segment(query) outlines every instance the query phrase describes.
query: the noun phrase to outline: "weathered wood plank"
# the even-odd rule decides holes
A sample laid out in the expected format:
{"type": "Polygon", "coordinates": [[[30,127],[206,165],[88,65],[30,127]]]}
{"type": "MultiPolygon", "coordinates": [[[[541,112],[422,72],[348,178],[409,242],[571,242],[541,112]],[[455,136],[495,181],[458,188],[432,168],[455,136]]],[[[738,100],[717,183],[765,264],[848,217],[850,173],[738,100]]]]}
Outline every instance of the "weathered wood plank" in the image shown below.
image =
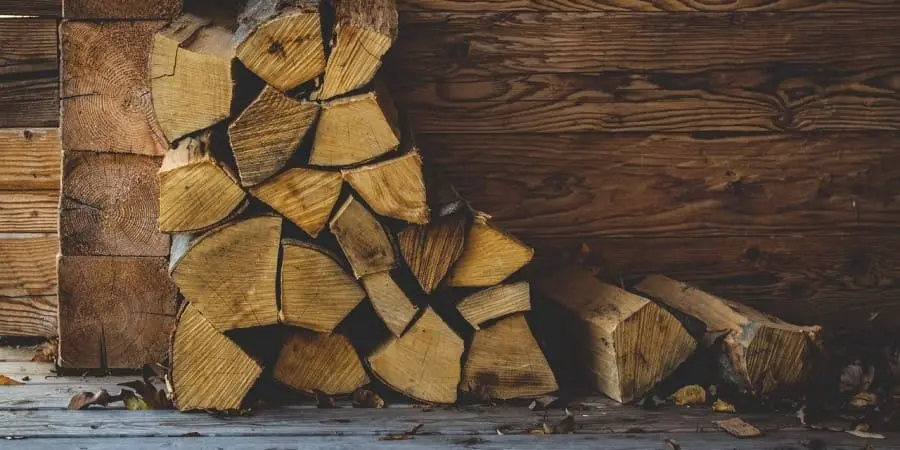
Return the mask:
{"type": "Polygon", "coordinates": [[[460,192],[480,210],[488,211],[513,234],[537,238],[637,237],[795,234],[816,235],[842,235],[849,232],[886,233],[894,230],[900,215],[900,154],[896,151],[900,138],[894,134],[862,134],[718,136],[575,134],[551,135],[530,134],[485,136],[469,135],[418,135],[418,142],[427,158],[448,175],[460,192]]]}
{"type": "Polygon", "coordinates": [[[606,71],[664,71],[684,73],[721,69],[764,69],[776,64],[844,65],[859,70],[892,64],[900,53],[900,42],[896,38],[900,25],[891,14],[832,13],[785,14],[767,13],[720,14],[714,13],[675,14],[610,13],[548,13],[516,12],[512,13],[417,13],[404,15],[400,39],[393,52],[393,63],[409,68],[418,67],[417,73],[441,76],[476,67],[493,75],[528,73],[596,73],[606,71]]]}
{"type": "Polygon", "coordinates": [[[172,19],[181,12],[182,0],[64,0],[63,5],[63,16],[68,19],[172,19]]]}
{"type": "Polygon", "coordinates": [[[546,266],[569,256],[572,260],[584,242],[593,251],[586,257],[589,265],[599,268],[601,278],[613,284],[629,286],[650,274],[663,274],[699,287],[722,297],[748,304],[792,322],[803,324],[820,324],[832,329],[865,330],[893,328],[900,316],[900,242],[892,235],[848,235],[843,237],[811,238],[778,236],[762,237],[697,238],[621,239],[537,239],[521,236],[538,250],[538,261],[533,269],[546,266]]]}
{"type": "Polygon", "coordinates": [[[0,362],[0,373],[17,381],[28,383],[32,382],[32,378],[39,380],[48,375],[52,375],[53,370],[55,370],[55,364],[46,362],[29,362],[0,362]]]}
{"type": "Polygon", "coordinates": [[[169,256],[169,237],[158,230],[159,192],[157,173],[162,159],[138,155],[73,151],[64,154],[62,197],[60,215],[60,237],[62,254],[69,256],[169,256]]]}
{"type": "MultiPolygon", "coordinates": [[[[286,436],[224,437],[213,436],[187,437],[77,439],[70,438],[56,439],[29,439],[16,443],[16,449],[74,448],[94,450],[114,450],[124,448],[159,449],[182,449],[213,448],[226,450],[270,448],[298,448],[311,450],[338,449],[413,449],[420,450],[473,448],[491,450],[509,449],[542,450],[549,448],[561,448],[576,450],[642,450],[667,448],[666,439],[673,439],[683,448],[693,450],[718,450],[725,449],[744,450],[805,449],[804,444],[814,440],[825,442],[828,448],[848,448],[853,449],[865,447],[867,441],[844,434],[821,432],[778,432],[758,439],[741,440],[725,434],[680,434],[676,435],[638,434],[598,436],[594,435],[518,436],[445,436],[423,435],[404,441],[384,441],[371,436],[329,436],[307,437],[286,436]]],[[[900,449],[893,435],[889,441],[870,441],[879,449],[900,449]]]]}
{"type": "Polygon", "coordinates": [[[817,11],[896,11],[900,5],[892,0],[773,0],[735,0],[726,2],[710,0],[528,0],[398,0],[398,6],[401,11],[443,11],[466,12],[507,11],[590,12],[594,11],[681,12],[766,11],[804,12],[817,11]]]}
{"type": "Polygon", "coordinates": [[[59,190],[60,177],[61,153],[58,129],[40,129],[0,129],[0,190],[36,190],[40,189],[53,190],[59,190]]]}
{"type": "Polygon", "coordinates": [[[792,130],[797,131],[852,129],[900,130],[900,88],[892,81],[900,76],[900,64],[855,72],[852,67],[795,67],[788,70],[716,70],[690,74],[622,72],[607,72],[595,74],[548,74],[492,75],[475,70],[431,81],[415,73],[421,66],[409,67],[405,65],[392,71],[397,101],[407,112],[418,132],[468,133],[630,131],[663,131],[667,132],[792,130]]]}
{"type": "Polygon", "coordinates": [[[0,296],[0,336],[26,336],[30,337],[43,336],[48,337],[57,335],[57,297],[53,294],[43,296],[19,297],[10,297],[0,296]]]}
{"type": "MultiPolygon", "coordinates": [[[[148,59],[153,35],[165,23],[158,21],[75,22],[67,21],[60,26],[62,63],[62,140],[64,150],[84,150],[151,155],[162,155],[168,147],[156,121],[151,100],[148,59]]],[[[158,2],[145,2],[152,5],[158,2]]]]}
{"type": "Polygon", "coordinates": [[[168,352],[167,344],[175,319],[175,304],[177,289],[168,274],[167,258],[149,258],[78,257],[62,256],[59,261],[59,311],[60,365],[67,368],[90,369],[135,369],[165,360],[168,352]]]}
{"type": "Polygon", "coordinates": [[[0,106],[0,128],[25,127],[52,127],[57,125],[59,120],[57,39],[56,21],[51,19],[0,19],[0,106]]]}
{"type": "MultiPolygon", "coordinates": [[[[522,434],[546,421],[556,423],[565,415],[558,410],[545,413],[531,412],[523,405],[516,407],[495,407],[436,408],[430,411],[414,408],[367,409],[345,408],[324,410],[310,409],[281,409],[258,411],[253,417],[219,417],[206,414],[180,414],[175,411],[133,411],[126,416],[120,411],[97,410],[78,413],[59,410],[0,411],[0,436],[19,436],[31,438],[54,437],[162,437],[183,435],[186,431],[211,436],[283,435],[323,437],[336,434],[373,437],[404,432],[417,424],[422,424],[421,433],[448,436],[497,435],[496,429],[502,426],[509,435],[522,434]]],[[[711,412],[704,408],[647,411],[631,406],[611,405],[610,401],[585,411],[579,411],[576,420],[578,434],[599,434],[622,433],[639,428],[645,433],[694,433],[713,436],[723,433],[711,422],[730,416],[711,412]]],[[[802,429],[799,421],[791,414],[746,414],[741,417],[765,431],[802,429]]]]}
{"type": "Polygon", "coordinates": [[[18,0],[0,0],[0,14],[5,15],[39,16],[46,17],[59,17],[62,12],[61,0],[30,0],[26,1],[18,0]]]}
{"type": "MultiPolygon", "coordinates": [[[[96,392],[100,389],[106,389],[111,392],[118,393],[118,384],[138,380],[140,375],[126,376],[94,377],[62,377],[52,374],[47,374],[42,376],[35,376],[23,386],[4,388],[0,387],[0,410],[14,411],[44,409],[51,409],[60,410],[65,408],[73,395],[85,391],[96,392]]],[[[114,406],[110,409],[122,409],[122,406],[114,406]]]]}
{"type": "Polygon", "coordinates": [[[7,297],[11,298],[56,295],[56,256],[58,252],[58,241],[55,236],[39,238],[17,239],[0,239],[0,298],[7,297]]]}
{"type": "Polygon", "coordinates": [[[57,229],[57,224],[59,197],[58,191],[0,191],[0,233],[55,233],[57,229]]]}

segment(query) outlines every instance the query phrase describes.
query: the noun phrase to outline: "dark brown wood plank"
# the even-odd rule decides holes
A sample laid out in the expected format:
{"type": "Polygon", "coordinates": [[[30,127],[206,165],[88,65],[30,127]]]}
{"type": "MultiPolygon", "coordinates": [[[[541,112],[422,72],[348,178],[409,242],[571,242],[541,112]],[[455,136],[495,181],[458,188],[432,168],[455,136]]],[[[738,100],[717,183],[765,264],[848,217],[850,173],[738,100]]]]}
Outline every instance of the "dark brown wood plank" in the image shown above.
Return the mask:
{"type": "Polygon", "coordinates": [[[486,137],[477,135],[426,134],[416,137],[428,161],[445,171],[464,197],[478,209],[489,212],[513,234],[540,238],[741,236],[796,235],[844,235],[850,233],[893,233],[900,218],[900,152],[900,136],[893,134],[842,133],[819,135],[795,135],[783,134],[722,137],[717,135],[509,134],[486,137]]]}
{"type": "Polygon", "coordinates": [[[59,190],[60,177],[61,155],[59,134],[57,129],[0,129],[0,190],[59,190]]]}
{"type": "Polygon", "coordinates": [[[0,336],[7,336],[48,337],[57,335],[57,298],[54,294],[46,296],[22,297],[13,298],[0,296],[0,336]]]}
{"type": "Polygon", "coordinates": [[[59,190],[46,190],[44,191],[0,191],[0,233],[56,233],[58,220],[59,190]]]}
{"type": "Polygon", "coordinates": [[[172,19],[181,12],[182,0],[64,0],[63,5],[65,19],[172,19]]]}
{"type": "Polygon", "coordinates": [[[87,150],[105,152],[162,155],[168,147],[155,120],[150,91],[148,56],[154,34],[165,23],[158,21],[144,21],[118,22],[64,22],[61,27],[62,77],[62,140],[64,150],[87,150]]]}
{"type": "Polygon", "coordinates": [[[398,0],[398,7],[403,11],[450,11],[459,12],[516,11],[580,12],[603,11],[627,11],[650,12],[662,11],[675,12],[769,11],[801,12],[818,11],[869,11],[873,10],[896,11],[900,5],[894,0],[836,0],[735,0],[726,2],[710,0],[525,0],[398,0]]]}
{"type": "Polygon", "coordinates": [[[782,236],[754,237],[623,239],[545,239],[520,236],[537,248],[539,261],[534,268],[545,267],[563,259],[573,258],[584,244],[591,248],[585,263],[600,270],[599,276],[607,282],[629,286],[649,274],[663,274],[697,286],[722,297],[746,303],[787,320],[803,324],[822,324],[832,331],[843,329],[858,331],[893,328],[900,318],[900,241],[895,235],[848,235],[841,237],[792,237],[782,236]]]}
{"type": "Polygon", "coordinates": [[[716,70],[691,74],[620,72],[607,72],[595,74],[550,74],[492,75],[470,71],[431,81],[416,72],[420,67],[393,67],[391,78],[397,102],[408,112],[416,131],[435,133],[578,132],[602,131],[609,132],[649,131],[676,132],[717,131],[750,132],[772,130],[804,131],[853,129],[900,130],[900,87],[892,81],[900,76],[900,64],[860,71],[845,67],[799,67],[764,70],[716,70]]]}
{"type": "Polygon", "coordinates": [[[157,174],[162,159],[139,155],[72,151],[64,154],[62,198],[59,213],[61,252],[67,256],[169,256],[169,237],[159,231],[157,223],[159,212],[159,188],[157,174]]]}
{"type": "Polygon", "coordinates": [[[56,21],[51,19],[33,19],[0,19],[0,128],[23,127],[53,127],[58,124],[59,118],[57,45],[57,32],[56,21]]]}
{"type": "Polygon", "coordinates": [[[394,63],[406,68],[418,67],[418,73],[436,77],[476,68],[494,75],[528,73],[595,73],[607,71],[664,71],[685,73],[719,69],[763,69],[774,64],[794,64],[841,65],[863,70],[870,67],[883,67],[900,56],[900,24],[893,15],[873,13],[811,13],[799,14],[753,13],[728,14],[712,13],[677,14],[609,13],[515,13],[414,13],[403,16],[399,43],[392,52],[394,63]]]}
{"type": "Polygon", "coordinates": [[[67,368],[123,368],[134,369],[165,360],[169,335],[175,322],[175,304],[177,288],[168,275],[166,258],[65,257],[59,259],[59,281],[60,365],[67,368]]]}
{"type": "Polygon", "coordinates": [[[61,16],[62,11],[61,0],[30,0],[26,1],[20,0],[0,0],[0,15],[15,15],[30,16],[57,17],[61,16]]]}
{"type": "Polygon", "coordinates": [[[59,244],[56,235],[32,238],[8,238],[0,239],[0,298],[19,298],[55,295],[57,286],[56,279],[56,256],[58,252],[59,244]]]}

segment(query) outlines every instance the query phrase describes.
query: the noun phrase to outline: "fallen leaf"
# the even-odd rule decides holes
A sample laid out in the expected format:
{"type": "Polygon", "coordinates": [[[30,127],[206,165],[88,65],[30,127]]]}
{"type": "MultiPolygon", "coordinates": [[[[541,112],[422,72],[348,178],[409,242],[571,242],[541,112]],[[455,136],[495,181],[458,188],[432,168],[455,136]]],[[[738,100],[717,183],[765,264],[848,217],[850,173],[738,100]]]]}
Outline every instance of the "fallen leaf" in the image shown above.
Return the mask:
{"type": "Polygon", "coordinates": [[[4,375],[0,375],[0,386],[16,386],[23,385],[25,384],[21,382],[8,377],[4,375]]]}
{"type": "Polygon", "coordinates": [[[736,409],[734,405],[724,400],[720,399],[714,402],[711,409],[715,412],[726,413],[736,413],[736,409]]]}
{"type": "Polygon", "coordinates": [[[558,397],[552,396],[545,396],[533,400],[529,406],[529,410],[534,411],[542,411],[550,407],[554,403],[558,400],[558,397]]]}
{"type": "Polygon", "coordinates": [[[670,438],[667,438],[663,441],[666,443],[668,450],[681,450],[681,447],[679,443],[675,440],[670,438]]]}
{"type": "MultiPolygon", "coordinates": [[[[148,407],[147,409],[161,410],[174,408],[165,390],[157,389],[152,380],[154,374],[149,365],[144,367],[142,380],[138,380],[117,384],[120,386],[126,387],[134,391],[148,407]]],[[[126,403],[126,408],[128,405],[128,397],[125,397],[126,403]]]]}
{"type": "Polygon", "coordinates": [[[866,392],[860,392],[854,396],[854,397],[850,402],[850,406],[856,408],[863,408],[877,405],[877,397],[874,393],[866,392]]]}
{"type": "Polygon", "coordinates": [[[352,406],[355,408],[384,408],[385,402],[376,392],[364,389],[358,389],[353,394],[353,402],[352,406]]]}
{"type": "Polygon", "coordinates": [[[124,397],[124,403],[127,410],[135,411],[138,410],[149,410],[153,409],[142,397],[134,395],[124,397]]]}
{"type": "MultiPolygon", "coordinates": [[[[104,407],[116,400],[115,398],[109,395],[108,391],[102,389],[95,393],[85,391],[72,397],[68,406],[68,410],[83,410],[88,408],[93,405],[104,406],[104,407]]],[[[118,400],[121,400],[124,395],[122,395],[118,400]]]]}
{"type": "Polygon", "coordinates": [[[714,422],[721,428],[733,436],[743,438],[760,436],[762,433],[759,429],[754,426],[747,423],[738,417],[735,417],[730,419],[714,422]]]}
{"type": "Polygon", "coordinates": [[[32,362],[42,362],[55,363],[57,362],[58,348],[58,340],[54,338],[35,347],[35,353],[32,358],[32,362]]]}
{"type": "Polygon", "coordinates": [[[864,431],[854,430],[846,430],[845,432],[856,437],[867,439],[885,439],[885,436],[877,433],[873,433],[864,431]]]}
{"type": "Polygon", "coordinates": [[[576,424],[574,416],[567,408],[565,411],[566,416],[555,425],[544,422],[539,428],[531,430],[531,434],[569,434],[573,432],[576,424]]]}
{"type": "Polygon", "coordinates": [[[685,406],[702,404],[706,403],[706,391],[702,386],[696,385],[689,385],[681,388],[672,395],[672,398],[676,406],[685,406]]]}
{"type": "Polygon", "coordinates": [[[420,423],[414,426],[407,431],[401,434],[395,434],[387,435],[379,437],[379,440],[391,441],[408,440],[414,439],[414,437],[425,425],[420,423]]]}

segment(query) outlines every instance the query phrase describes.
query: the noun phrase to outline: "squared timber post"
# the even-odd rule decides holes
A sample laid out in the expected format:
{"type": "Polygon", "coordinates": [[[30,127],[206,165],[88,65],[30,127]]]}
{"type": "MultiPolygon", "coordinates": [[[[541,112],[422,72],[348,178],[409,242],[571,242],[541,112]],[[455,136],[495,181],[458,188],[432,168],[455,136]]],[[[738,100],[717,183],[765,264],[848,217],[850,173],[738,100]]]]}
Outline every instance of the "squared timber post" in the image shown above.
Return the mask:
{"type": "Polygon", "coordinates": [[[63,3],[65,19],[88,19],[96,21],[65,20],[60,27],[62,182],[59,210],[60,254],[58,258],[60,365],[65,368],[91,369],[134,368],[165,360],[169,335],[174,322],[177,290],[167,274],[170,239],[158,230],[158,170],[168,146],[156,122],[150,97],[148,55],[154,34],[167,23],[162,20],[124,20],[120,19],[170,19],[181,11],[180,1],[67,0],[63,3]]]}

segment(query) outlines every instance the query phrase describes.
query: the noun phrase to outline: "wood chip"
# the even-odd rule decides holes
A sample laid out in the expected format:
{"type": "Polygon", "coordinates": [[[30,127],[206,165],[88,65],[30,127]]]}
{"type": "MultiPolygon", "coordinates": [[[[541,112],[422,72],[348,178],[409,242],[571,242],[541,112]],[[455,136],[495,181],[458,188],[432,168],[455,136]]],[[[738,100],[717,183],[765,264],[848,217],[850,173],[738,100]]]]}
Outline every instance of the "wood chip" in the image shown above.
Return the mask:
{"type": "Polygon", "coordinates": [[[762,435],[762,432],[754,426],[747,423],[741,419],[736,417],[729,419],[715,422],[719,427],[735,437],[744,438],[757,437],[762,435]]]}

